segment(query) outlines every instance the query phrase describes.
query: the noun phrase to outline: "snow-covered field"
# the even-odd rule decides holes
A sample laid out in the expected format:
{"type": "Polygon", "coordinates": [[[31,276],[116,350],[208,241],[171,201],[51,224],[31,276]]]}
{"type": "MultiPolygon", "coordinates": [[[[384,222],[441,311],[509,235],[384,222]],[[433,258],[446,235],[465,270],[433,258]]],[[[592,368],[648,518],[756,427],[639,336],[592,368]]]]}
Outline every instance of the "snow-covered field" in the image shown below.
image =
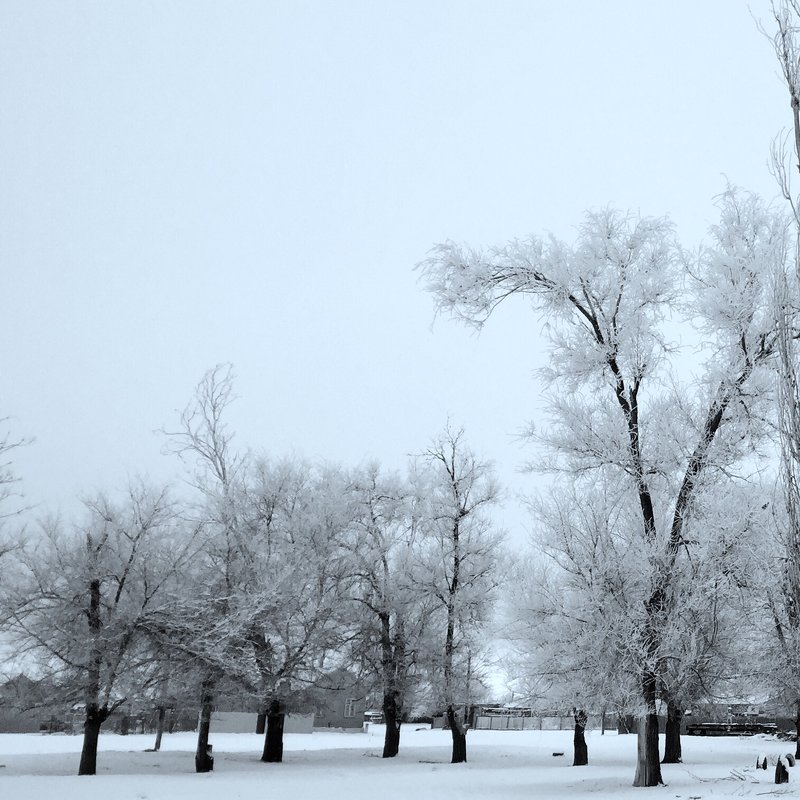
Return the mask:
{"type": "Polygon", "coordinates": [[[468,736],[468,764],[449,765],[449,732],[404,727],[399,757],[389,760],[380,759],[383,726],[375,726],[367,733],[321,732],[285,735],[284,764],[262,764],[259,759],[263,738],[254,734],[212,734],[216,771],[203,775],[194,774],[194,733],[165,734],[161,753],[144,752],[153,743],[153,736],[101,735],[97,777],[76,777],[81,741],[80,736],[0,735],[0,797],[10,800],[261,800],[268,797],[290,800],[389,800],[477,798],[484,800],[584,797],[602,800],[656,796],[673,799],[778,796],[800,796],[800,763],[792,772],[789,785],[775,786],[773,766],[765,773],[754,768],[759,751],[773,757],[793,750],[794,745],[763,737],[683,738],[684,764],[663,766],[665,788],[632,789],[636,737],[588,732],[590,766],[571,767],[571,731],[471,731],[468,736]]]}

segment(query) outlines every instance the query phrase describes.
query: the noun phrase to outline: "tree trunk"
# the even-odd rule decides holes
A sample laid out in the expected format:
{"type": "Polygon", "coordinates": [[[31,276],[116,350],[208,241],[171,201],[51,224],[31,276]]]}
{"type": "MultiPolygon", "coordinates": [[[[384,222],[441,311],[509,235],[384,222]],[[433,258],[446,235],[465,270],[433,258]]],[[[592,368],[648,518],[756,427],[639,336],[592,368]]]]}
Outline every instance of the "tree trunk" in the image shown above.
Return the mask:
{"type": "Polygon", "coordinates": [[[392,633],[390,612],[384,611],[379,614],[381,625],[383,700],[382,706],[385,725],[384,747],[382,757],[387,758],[395,757],[399,753],[400,731],[402,719],[403,689],[405,682],[405,669],[406,649],[403,619],[395,616],[394,636],[392,633]]]}
{"type": "Polygon", "coordinates": [[[153,750],[157,753],[160,749],[161,743],[165,725],[166,711],[166,707],[161,704],[158,708],[157,726],[156,737],[153,750]]]}
{"type": "Polygon", "coordinates": [[[101,726],[107,715],[97,704],[88,704],[86,711],[86,718],[84,724],[84,735],[80,761],[78,775],[96,775],[98,741],[101,726]]]}
{"type": "Polygon", "coordinates": [[[201,773],[213,770],[213,758],[210,751],[210,746],[208,741],[210,728],[211,716],[213,708],[213,697],[214,683],[212,679],[207,679],[202,682],[201,712],[196,753],[195,758],[196,772],[201,773]]]}
{"type": "Polygon", "coordinates": [[[682,759],[680,729],[683,716],[683,711],[674,700],[669,699],[665,732],[665,749],[662,763],[681,763],[682,759]]]}
{"type": "Polygon", "coordinates": [[[452,756],[451,763],[463,763],[467,761],[466,738],[466,731],[452,705],[449,705],[446,714],[451,733],[452,739],[452,756]]]}
{"type": "Polygon", "coordinates": [[[395,694],[390,692],[384,694],[383,701],[383,709],[385,725],[385,736],[384,747],[382,757],[387,758],[395,757],[399,751],[401,720],[401,715],[395,694]]]}
{"type": "Polygon", "coordinates": [[[647,714],[639,720],[639,725],[637,755],[637,767],[633,786],[638,787],[658,786],[662,784],[661,774],[658,751],[658,717],[654,712],[647,714]]]}
{"type": "Polygon", "coordinates": [[[796,712],[795,723],[797,735],[797,740],[795,756],[796,760],[800,760],[800,700],[798,700],[796,706],[796,712]]]}
{"type": "Polygon", "coordinates": [[[102,646],[99,642],[101,638],[102,620],[100,611],[101,605],[101,583],[99,579],[92,579],[89,583],[89,602],[86,611],[89,629],[91,634],[92,654],[87,676],[87,689],[85,697],[85,711],[84,736],[78,775],[96,775],[97,750],[100,727],[109,714],[107,706],[101,707],[99,701],[101,680],[102,646]]]}
{"type": "Polygon", "coordinates": [[[588,764],[588,750],[585,738],[585,729],[587,721],[587,713],[583,710],[573,709],[573,714],[575,723],[574,732],[574,755],[573,766],[580,766],[588,764]]]}
{"type": "Polygon", "coordinates": [[[266,710],[265,710],[258,713],[257,717],[255,734],[260,735],[265,735],[267,715],[266,710]]]}
{"type": "Polygon", "coordinates": [[[270,704],[267,711],[267,720],[265,741],[261,761],[269,763],[281,763],[283,752],[283,736],[285,713],[281,703],[278,699],[273,699],[270,704]]]}

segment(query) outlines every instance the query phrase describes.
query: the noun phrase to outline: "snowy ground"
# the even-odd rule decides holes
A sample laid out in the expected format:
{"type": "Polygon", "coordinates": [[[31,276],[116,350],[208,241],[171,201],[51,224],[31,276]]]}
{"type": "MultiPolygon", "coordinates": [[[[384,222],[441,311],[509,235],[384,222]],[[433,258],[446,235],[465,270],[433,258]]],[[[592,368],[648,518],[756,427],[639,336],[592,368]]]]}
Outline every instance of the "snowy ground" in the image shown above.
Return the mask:
{"type": "Polygon", "coordinates": [[[754,770],[759,751],[772,757],[793,750],[794,745],[763,737],[683,737],[684,765],[663,765],[665,788],[632,789],[636,737],[588,732],[590,766],[571,767],[571,731],[471,731],[468,736],[468,764],[449,765],[449,732],[403,728],[400,756],[391,760],[380,759],[383,726],[374,726],[369,733],[321,732],[285,735],[284,764],[262,764],[259,760],[263,737],[249,734],[212,734],[216,771],[205,775],[194,774],[194,734],[165,735],[161,753],[143,752],[153,743],[153,736],[101,735],[97,777],[76,777],[81,736],[0,735],[0,798],[15,800],[245,800],[279,797],[288,800],[394,800],[478,798],[482,800],[507,800],[587,797],[596,800],[651,797],[690,799],[773,796],[800,797],[800,763],[792,772],[789,785],[775,786],[773,766],[766,772],[754,770]]]}

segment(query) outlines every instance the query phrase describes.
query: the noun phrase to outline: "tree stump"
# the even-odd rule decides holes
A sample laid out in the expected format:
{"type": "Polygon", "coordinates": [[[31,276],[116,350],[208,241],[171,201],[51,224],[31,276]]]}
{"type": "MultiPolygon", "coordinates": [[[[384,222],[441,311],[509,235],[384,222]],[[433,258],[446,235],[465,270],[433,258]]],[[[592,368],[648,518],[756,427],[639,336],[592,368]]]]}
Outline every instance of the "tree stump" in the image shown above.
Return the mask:
{"type": "Polygon", "coordinates": [[[776,764],[775,777],[775,783],[778,784],[789,783],[788,763],[783,756],[778,759],[776,764]]]}

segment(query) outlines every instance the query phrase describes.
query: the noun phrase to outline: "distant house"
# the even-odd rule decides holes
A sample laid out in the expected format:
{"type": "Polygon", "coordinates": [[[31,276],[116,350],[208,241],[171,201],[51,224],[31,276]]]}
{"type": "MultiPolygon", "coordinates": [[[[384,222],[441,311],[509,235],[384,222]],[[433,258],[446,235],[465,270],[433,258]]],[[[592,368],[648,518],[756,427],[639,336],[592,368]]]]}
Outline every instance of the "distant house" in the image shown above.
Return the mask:
{"type": "Polygon", "coordinates": [[[365,719],[365,712],[373,709],[370,695],[354,676],[344,670],[338,670],[328,676],[324,683],[324,688],[319,688],[316,693],[317,707],[314,716],[314,728],[325,728],[362,729],[365,719]]]}
{"type": "Polygon", "coordinates": [[[366,695],[354,689],[330,690],[324,701],[325,705],[314,714],[314,727],[319,728],[325,727],[329,728],[362,729],[365,718],[365,712],[369,709],[366,695]]]}

